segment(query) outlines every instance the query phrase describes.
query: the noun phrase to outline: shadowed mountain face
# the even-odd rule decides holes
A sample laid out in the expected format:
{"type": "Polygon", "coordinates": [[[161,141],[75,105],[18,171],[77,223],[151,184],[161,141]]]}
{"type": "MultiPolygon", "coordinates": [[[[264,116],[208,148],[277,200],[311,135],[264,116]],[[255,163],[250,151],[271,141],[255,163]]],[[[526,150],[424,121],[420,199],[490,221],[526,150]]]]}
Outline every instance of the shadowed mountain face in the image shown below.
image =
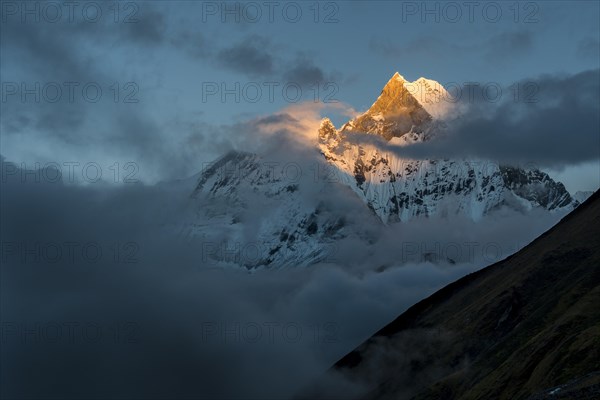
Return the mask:
{"type": "Polygon", "coordinates": [[[513,256],[455,282],[415,305],[335,364],[318,390],[320,397],[328,398],[351,397],[371,399],[495,399],[600,398],[600,247],[600,191],[593,196],[551,229],[513,256]]]}

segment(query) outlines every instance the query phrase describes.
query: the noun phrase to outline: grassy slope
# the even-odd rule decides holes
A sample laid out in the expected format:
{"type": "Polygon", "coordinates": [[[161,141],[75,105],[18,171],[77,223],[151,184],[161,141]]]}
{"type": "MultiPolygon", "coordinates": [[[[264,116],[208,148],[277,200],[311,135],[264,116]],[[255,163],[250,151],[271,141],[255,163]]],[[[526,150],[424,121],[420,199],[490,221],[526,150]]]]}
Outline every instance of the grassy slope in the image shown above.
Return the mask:
{"type": "Polygon", "coordinates": [[[414,397],[420,399],[522,399],[600,369],[600,194],[596,193],[585,203],[550,230],[513,256],[453,283],[411,308],[354,351],[336,363],[335,368],[354,380],[365,380],[373,389],[366,397],[379,398],[414,397]]]}

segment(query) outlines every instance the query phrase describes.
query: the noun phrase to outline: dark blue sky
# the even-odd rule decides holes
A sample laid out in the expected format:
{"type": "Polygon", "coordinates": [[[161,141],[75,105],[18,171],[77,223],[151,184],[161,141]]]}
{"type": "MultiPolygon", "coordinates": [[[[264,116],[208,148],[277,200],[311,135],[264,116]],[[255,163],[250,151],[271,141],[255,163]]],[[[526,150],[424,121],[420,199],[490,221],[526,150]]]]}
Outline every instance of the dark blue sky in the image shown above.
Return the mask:
{"type": "MultiPolygon", "coordinates": [[[[132,160],[146,166],[144,175],[149,181],[193,173],[201,163],[217,157],[226,143],[235,123],[275,113],[293,103],[312,102],[322,106],[321,115],[329,115],[337,125],[348,119],[347,113],[367,109],[396,70],[410,81],[423,76],[451,86],[473,82],[481,86],[497,84],[504,88],[502,98],[510,98],[515,84],[546,75],[564,77],[600,68],[600,8],[596,1],[498,2],[412,2],[373,1],[224,3],[199,1],[96,3],[82,2],[74,9],[37,3],[3,2],[2,7],[2,155],[13,161],[40,162],[72,160],[94,160],[107,164],[132,160]],[[163,161],[177,156],[180,147],[189,149],[191,132],[197,152],[166,173],[163,161]],[[68,82],[76,82],[73,98],[68,99],[68,82]],[[97,86],[103,91],[98,101],[93,97],[97,86]],[[56,84],[63,93],[56,100],[56,84]],[[80,89],[92,83],[86,95],[80,89]],[[23,94],[24,88],[39,94],[23,94]]],[[[564,165],[557,165],[554,174],[565,179],[568,189],[596,189],[599,183],[598,161],[587,161],[560,173],[564,165]]],[[[543,86],[537,95],[544,97],[543,86]]]]}

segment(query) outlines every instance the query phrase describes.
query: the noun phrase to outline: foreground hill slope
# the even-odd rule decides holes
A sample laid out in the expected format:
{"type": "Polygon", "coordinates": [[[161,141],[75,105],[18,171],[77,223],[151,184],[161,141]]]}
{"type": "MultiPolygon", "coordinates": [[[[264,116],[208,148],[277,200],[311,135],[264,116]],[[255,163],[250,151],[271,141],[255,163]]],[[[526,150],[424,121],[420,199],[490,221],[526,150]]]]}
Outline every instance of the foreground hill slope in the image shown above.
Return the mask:
{"type": "MultiPolygon", "coordinates": [[[[415,305],[335,364],[329,373],[361,387],[358,398],[409,399],[495,399],[600,398],[600,268],[600,192],[596,193],[555,226],[519,252],[498,263],[458,280],[415,305]]],[[[327,389],[321,388],[323,397],[336,397],[341,392],[331,385],[327,389]]]]}

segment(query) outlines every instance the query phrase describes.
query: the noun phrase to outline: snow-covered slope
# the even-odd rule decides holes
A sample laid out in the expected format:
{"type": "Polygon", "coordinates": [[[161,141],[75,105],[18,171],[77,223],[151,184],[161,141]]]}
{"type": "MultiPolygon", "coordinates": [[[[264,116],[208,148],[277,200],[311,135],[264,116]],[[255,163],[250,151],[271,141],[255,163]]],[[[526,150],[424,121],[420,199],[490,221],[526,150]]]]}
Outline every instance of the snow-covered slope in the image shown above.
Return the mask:
{"type": "Polygon", "coordinates": [[[578,191],[574,193],[572,197],[576,201],[580,204],[582,203],[590,197],[593,193],[592,191],[578,191]]]}
{"type": "Polygon", "coordinates": [[[495,210],[504,207],[526,212],[534,208],[550,210],[569,208],[577,205],[561,183],[554,181],[543,171],[502,166],[487,160],[417,160],[403,159],[378,144],[388,142],[403,145],[418,141],[430,140],[444,128],[444,118],[453,118],[454,109],[447,99],[445,89],[437,82],[423,78],[409,83],[397,72],[387,84],[369,110],[337,129],[329,119],[324,119],[318,131],[318,145],[315,151],[320,163],[334,173],[335,178],[293,182],[259,155],[239,152],[232,152],[219,159],[201,173],[192,194],[197,217],[185,227],[185,234],[191,240],[201,240],[203,244],[203,257],[228,264],[242,265],[248,268],[299,266],[327,260],[335,253],[337,240],[351,237],[368,241],[367,225],[390,224],[428,216],[465,216],[477,222],[495,210]],[[366,135],[374,135],[373,141],[352,140],[366,135]]]}
{"type": "Polygon", "coordinates": [[[353,221],[354,216],[370,219],[373,224],[379,223],[348,188],[325,179],[312,179],[298,180],[282,171],[284,167],[254,154],[239,152],[230,152],[203,171],[191,196],[196,210],[196,218],[183,229],[189,240],[201,242],[203,259],[227,264],[240,265],[250,269],[275,265],[280,267],[309,265],[321,261],[334,261],[336,248],[335,241],[342,238],[361,235],[361,227],[353,221]],[[332,204],[331,192],[338,193],[344,204],[332,204]],[[356,213],[345,213],[346,209],[354,209],[356,213]]]}
{"type": "Polygon", "coordinates": [[[405,82],[404,85],[412,95],[425,109],[434,119],[443,119],[447,117],[450,112],[454,109],[454,104],[450,95],[442,85],[436,81],[422,77],[413,82],[405,82]]]}

